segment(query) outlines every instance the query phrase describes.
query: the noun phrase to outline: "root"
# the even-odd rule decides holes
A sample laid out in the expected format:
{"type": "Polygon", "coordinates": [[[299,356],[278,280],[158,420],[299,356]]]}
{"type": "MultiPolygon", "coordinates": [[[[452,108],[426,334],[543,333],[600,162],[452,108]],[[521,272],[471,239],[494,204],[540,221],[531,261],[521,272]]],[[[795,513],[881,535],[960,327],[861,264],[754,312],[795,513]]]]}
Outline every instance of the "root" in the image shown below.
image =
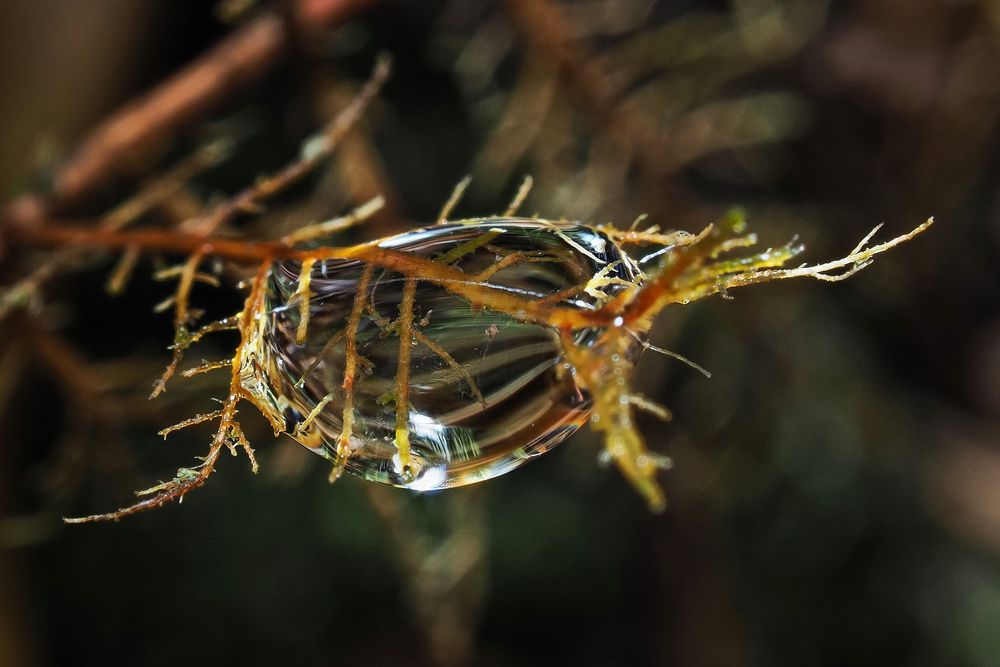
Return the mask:
{"type": "Polygon", "coordinates": [[[660,347],[651,344],[645,341],[640,341],[643,348],[675,359],[687,365],[709,379],[713,376],[711,373],[703,367],[690,359],[676,352],[660,347]]]}
{"type": "Polygon", "coordinates": [[[306,380],[312,373],[315,369],[340,341],[343,340],[346,334],[346,329],[342,329],[333,335],[324,345],[314,360],[305,370],[294,386],[297,388],[302,388],[306,380]]]}

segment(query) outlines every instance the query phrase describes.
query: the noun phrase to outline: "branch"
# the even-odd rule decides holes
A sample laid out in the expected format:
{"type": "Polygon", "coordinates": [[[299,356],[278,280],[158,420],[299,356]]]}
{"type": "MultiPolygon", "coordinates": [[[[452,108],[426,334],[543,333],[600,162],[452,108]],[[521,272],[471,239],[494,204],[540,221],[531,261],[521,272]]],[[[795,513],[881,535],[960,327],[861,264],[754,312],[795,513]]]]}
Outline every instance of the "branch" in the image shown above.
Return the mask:
{"type": "Polygon", "coordinates": [[[66,209],[97,191],[121,173],[123,165],[133,164],[136,158],[154,146],[167,142],[179,132],[204,118],[236,93],[260,80],[286,57],[297,34],[315,34],[340,25],[373,5],[376,0],[296,0],[287,20],[277,11],[265,11],[232,33],[207,52],[150,91],[115,111],[92,131],[56,175],[50,203],[38,195],[27,195],[16,200],[5,208],[3,218],[37,221],[45,217],[51,208],[66,209]]]}

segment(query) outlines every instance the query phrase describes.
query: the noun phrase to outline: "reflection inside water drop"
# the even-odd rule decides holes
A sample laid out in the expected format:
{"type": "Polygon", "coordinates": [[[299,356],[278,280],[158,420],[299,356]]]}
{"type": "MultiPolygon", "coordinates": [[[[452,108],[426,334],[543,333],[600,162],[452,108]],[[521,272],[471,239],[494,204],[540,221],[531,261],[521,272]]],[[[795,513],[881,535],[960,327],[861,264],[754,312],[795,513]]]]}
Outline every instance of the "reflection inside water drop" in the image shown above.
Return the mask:
{"type": "MultiPolygon", "coordinates": [[[[439,285],[417,281],[414,304],[407,421],[411,451],[410,476],[403,476],[395,440],[396,426],[395,387],[399,346],[397,319],[405,281],[402,275],[374,268],[357,332],[359,372],[354,383],[354,418],[346,470],[370,480],[423,491],[472,483],[497,476],[556,446],[589,418],[590,399],[579,391],[561,354],[556,334],[547,327],[519,321],[509,315],[474,307],[439,285]]],[[[266,296],[266,320],[243,359],[242,382],[262,407],[285,424],[286,430],[308,449],[333,460],[343,425],[346,330],[365,264],[350,260],[319,261],[312,269],[309,329],[304,346],[295,343],[300,311],[292,296],[299,285],[300,262],[275,263],[266,296]],[[328,394],[328,402],[306,429],[296,429],[328,394]]],[[[633,265],[600,231],[571,223],[545,224],[529,220],[495,219],[439,225],[382,240],[379,245],[452,265],[471,277],[494,268],[512,252],[531,259],[506,265],[487,279],[489,284],[530,299],[539,299],[584,283],[611,263],[607,277],[636,281],[633,265]]],[[[581,291],[561,303],[580,309],[595,309],[597,300],[581,291]]],[[[577,342],[586,346],[601,333],[594,329],[577,332],[577,342]]]]}

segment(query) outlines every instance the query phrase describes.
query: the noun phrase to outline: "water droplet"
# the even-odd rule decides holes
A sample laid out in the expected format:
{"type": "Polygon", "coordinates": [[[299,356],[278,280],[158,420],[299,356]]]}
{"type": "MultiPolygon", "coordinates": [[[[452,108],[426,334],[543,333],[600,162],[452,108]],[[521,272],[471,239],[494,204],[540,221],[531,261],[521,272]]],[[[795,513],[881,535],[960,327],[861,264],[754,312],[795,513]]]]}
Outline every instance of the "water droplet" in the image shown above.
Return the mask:
{"type": "MultiPolygon", "coordinates": [[[[406,420],[411,457],[408,469],[402,465],[396,441],[396,384],[399,349],[399,311],[406,280],[399,274],[374,268],[357,328],[358,373],[353,383],[354,421],[350,441],[358,443],[345,464],[347,471],[374,481],[423,490],[457,486],[495,477],[554,447],[580,427],[590,416],[590,399],[577,389],[553,330],[494,311],[474,307],[441,287],[425,281],[417,281],[406,420]],[[433,317],[422,320],[416,314],[433,311],[433,317]]],[[[286,306],[298,287],[300,262],[284,262],[274,265],[265,301],[267,319],[243,360],[242,383],[265,411],[282,416],[289,409],[308,416],[325,397],[333,395],[307,428],[290,428],[291,435],[312,451],[333,460],[343,427],[346,331],[365,266],[359,261],[325,260],[311,279],[310,318],[305,346],[295,345],[300,309],[286,306]]],[[[513,262],[486,279],[490,284],[533,300],[583,284],[606,265],[622,258],[619,249],[598,231],[574,224],[543,225],[534,221],[505,219],[440,225],[381,240],[380,246],[446,262],[474,278],[514,252],[551,257],[548,261],[513,262]],[[489,243],[476,243],[490,233],[489,243]]],[[[581,291],[562,302],[570,307],[593,309],[599,304],[581,291]]],[[[619,262],[611,276],[634,282],[631,262],[619,262]]],[[[577,343],[585,345],[598,338],[600,329],[578,331],[577,343]]]]}

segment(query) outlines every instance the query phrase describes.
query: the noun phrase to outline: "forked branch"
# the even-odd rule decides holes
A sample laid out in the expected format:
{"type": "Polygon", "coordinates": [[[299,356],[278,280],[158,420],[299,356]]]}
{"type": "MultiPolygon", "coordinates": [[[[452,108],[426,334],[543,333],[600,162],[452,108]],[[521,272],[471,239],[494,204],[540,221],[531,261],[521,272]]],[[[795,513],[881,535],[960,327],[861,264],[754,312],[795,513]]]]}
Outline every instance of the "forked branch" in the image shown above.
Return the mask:
{"type": "Polygon", "coordinates": [[[257,473],[258,467],[253,450],[244,435],[237,419],[238,405],[247,395],[240,382],[240,371],[244,348],[251,342],[263,299],[265,284],[271,268],[269,261],[259,267],[239,318],[240,341],[234,353],[228,394],[220,410],[196,417],[159,432],[165,437],[172,431],[199,423],[219,419],[219,424],[208,450],[197,466],[180,468],[173,479],[137,493],[137,495],[149,497],[113,512],[82,517],[64,519],[68,523],[82,523],[107,520],[116,521],[124,517],[146,510],[160,507],[174,500],[181,501],[186,494],[204,485],[208,478],[214,471],[217,460],[224,447],[235,455],[237,448],[241,448],[250,460],[253,472],[257,473]]]}

